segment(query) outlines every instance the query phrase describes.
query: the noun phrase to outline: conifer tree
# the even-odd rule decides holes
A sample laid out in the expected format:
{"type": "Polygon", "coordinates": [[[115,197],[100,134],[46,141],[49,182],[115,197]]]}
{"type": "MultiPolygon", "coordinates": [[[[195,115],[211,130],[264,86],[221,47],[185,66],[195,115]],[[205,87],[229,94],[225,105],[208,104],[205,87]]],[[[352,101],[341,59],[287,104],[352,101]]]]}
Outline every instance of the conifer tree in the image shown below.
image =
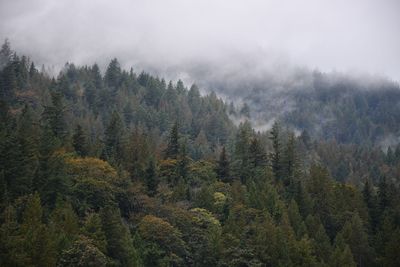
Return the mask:
{"type": "Polygon", "coordinates": [[[120,212],[118,208],[112,206],[104,208],[101,212],[102,224],[105,234],[107,242],[107,253],[115,262],[114,264],[121,266],[128,266],[130,267],[139,266],[139,258],[137,252],[133,246],[131,235],[128,228],[122,221],[120,212]]]}
{"type": "Polygon", "coordinates": [[[23,214],[21,228],[21,233],[24,238],[22,249],[27,253],[29,260],[26,264],[28,265],[49,267],[55,265],[56,261],[55,249],[53,241],[47,228],[42,222],[43,210],[40,201],[39,193],[36,193],[29,198],[23,214]]]}
{"type": "MultiPolygon", "coordinates": [[[[115,58],[113,59],[112,59],[107,68],[104,78],[105,84],[109,87],[113,88],[114,91],[118,86],[119,86],[121,78],[121,70],[120,65],[117,59],[115,58]]],[[[92,69],[96,79],[98,77],[97,72],[98,74],[98,68],[95,67],[95,69],[92,69]]]]}
{"type": "Polygon", "coordinates": [[[367,178],[364,185],[364,188],[362,192],[364,201],[368,210],[370,225],[374,232],[376,228],[378,223],[378,219],[377,200],[372,188],[371,184],[367,178]]]}
{"type": "Polygon", "coordinates": [[[114,111],[111,116],[110,120],[105,131],[105,144],[103,154],[107,160],[116,161],[121,160],[123,149],[123,137],[124,133],[123,124],[120,116],[118,112],[114,111]]]}
{"type": "Polygon", "coordinates": [[[167,147],[164,152],[165,156],[165,158],[177,159],[177,157],[179,153],[179,135],[178,124],[176,121],[171,129],[168,140],[167,147]]]}
{"type": "Polygon", "coordinates": [[[267,155],[258,138],[254,137],[251,141],[249,148],[249,160],[252,167],[252,168],[265,167],[267,164],[267,155]]]}
{"type": "Polygon", "coordinates": [[[10,42],[6,39],[3,44],[0,51],[0,71],[4,69],[4,67],[8,65],[10,63],[12,54],[13,53],[11,49],[10,42]]]}
{"type": "Polygon", "coordinates": [[[273,125],[271,130],[270,133],[270,139],[272,142],[272,152],[270,153],[270,157],[272,169],[275,178],[279,180],[282,179],[282,159],[281,155],[282,151],[281,142],[280,124],[276,121],[273,125]]]}
{"type": "Polygon", "coordinates": [[[52,131],[55,137],[62,141],[67,137],[68,133],[68,129],[65,117],[66,112],[66,108],[63,102],[63,98],[60,92],[53,92],[51,95],[51,106],[45,106],[44,111],[42,115],[45,124],[47,123],[52,131]]]}
{"type": "Polygon", "coordinates": [[[225,146],[223,146],[218,160],[217,163],[216,173],[217,173],[219,179],[224,182],[231,182],[230,168],[230,164],[226,151],[225,146]]]}
{"type": "Polygon", "coordinates": [[[157,191],[158,181],[156,166],[154,160],[155,159],[150,159],[147,169],[146,168],[145,184],[147,188],[147,191],[150,197],[155,195],[157,191]]]}
{"type": "Polygon", "coordinates": [[[91,213],[87,214],[82,227],[82,233],[92,241],[93,245],[95,245],[102,253],[106,254],[107,252],[107,242],[105,234],[103,230],[102,221],[100,215],[97,213],[91,213]]]}
{"type": "Polygon", "coordinates": [[[19,168],[20,172],[20,179],[19,183],[25,186],[24,193],[31,193],[33,188],[33,180],[39,164],[38,159],[39,154],[37,145],[38,139],[39,130],[37,126],[37,122],[32,110],[28,105],[25,105],[18,120],[17,131],[16,135],[17,135],[20,153],[20,164],[19,168]]]}
{"type": "Polygon", "coordinates": [[[73,146],[76,152],[79,156],[83,157],[87,156],[87,145],[85,133],[83,130],[81,125],[79,123],[76,127],[72,139],[73,137],[73,146]]]}
{"type": "Polygon", "coordinates": [[[293,132],[290,132],[288,138],[282,157],[282,174],[284,181],[285,185],[291,185],[293,188],[293,184],[295,181],[296,176],[298,176],[299,168],[299,162],[296,147],[296,139],[293,132]]]}

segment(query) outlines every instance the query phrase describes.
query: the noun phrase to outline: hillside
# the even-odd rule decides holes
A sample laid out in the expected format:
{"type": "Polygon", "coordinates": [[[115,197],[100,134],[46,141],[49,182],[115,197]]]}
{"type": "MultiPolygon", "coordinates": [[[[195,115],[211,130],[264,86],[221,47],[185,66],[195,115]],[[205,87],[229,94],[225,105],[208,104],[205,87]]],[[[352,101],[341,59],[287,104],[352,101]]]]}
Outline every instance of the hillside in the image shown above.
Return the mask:
{"type": "Polygon", "coordinates": [[[256,90],[243,97],[248,110],[225,103],[216,93],[201,95],[196,85],[186,86],[181,80],[170,82],[140,71],[122,69],[117,59],[112,59],[103,75],[97,65],[79,66],[69,62],[55,79],[37,68],[28,58],[14,53],[6,41],[0,52],[0,266],[336,266],[397,266],[400,237],[400,146],[394,146],[383,152],[376,144],[391,134],[398,138],[398,85],[388,83],[379,89],[366,90],[349,81],[325,83],[326,77],[315,74],[313,88],[305,91],[282,91],[278,94],[288,100],[271,100],[280,110],[287,109],[266,131],[255,127],[254,114],[268,114],[270,108],[263,90],[256,90]],[[234,120],[246,118],[240,124],[234,120]],[[302,131],[296,135],[294,129],[302,131]]]}

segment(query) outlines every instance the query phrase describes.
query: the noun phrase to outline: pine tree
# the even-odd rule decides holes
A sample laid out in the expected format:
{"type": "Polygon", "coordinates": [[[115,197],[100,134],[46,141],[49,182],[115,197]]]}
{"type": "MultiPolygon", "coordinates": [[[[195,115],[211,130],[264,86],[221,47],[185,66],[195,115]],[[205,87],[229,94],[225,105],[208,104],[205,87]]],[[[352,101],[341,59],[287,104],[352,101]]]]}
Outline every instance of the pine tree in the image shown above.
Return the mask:
{"type": "Polygon", "coordinates": [[[100,71],[100,70],[97,64],[94,64],[91,69],[91,74],[92,80],[94,84],[96,90],[98,90],[102,89],[103,85],[102,78],[100,71]]]}
{"type": "Polygon", "coordinates": [[[9,64],[4,67],[0,76],[0,100],[6,101],[10,103],[14,102],[15,91],[17,90],[17,75],[14,64],[9,63],[9,64]]]}
{"type": "Polygon", "coordinates": [[[34,177],[39,165],[38,156],[39,158],[38,144],[37,146],[38,141],[37,137],[39,133],[39,130],[37,126],[37,122],[32,110],[28,105],[25,105],[18,120],[17,132],[17,136],[21,155],[20,166],[20,183],[27,188],[23,191],[26,193],[31,193],[33,188],[33,183],[34,177]]]}
{"type": "Polygon", "coordinates": [[[374,195],[372,186],[368,179],[366,179],[362,193],[363,193],[363,198],[368,210],[369,219],[372,230],[374,232],[378,224],[379,217],[378,219],[377,200],[375,195],[374,195]]]}
{"type": "Polygon", "coordinates": [[[103,153],[105,159],[118,162],[122,160],[123,152],[123,137],[124,133],[123,124],[120,116],[118,112],[114,111],[111,116],[110,120],[105,131],[105,145],[103,153]]]}
{"type": "Polygon", "coordinates": [[[169,136],[167,147],[164,152],[165,156],[165,158],[177,159],[179,152],[179,135],[178,124],[176,121],[171,129],[169,136]]]}
{"type": "Polygon", "coordinates": [[[201,98],[200,93],[198,87],[194,84],[193,84],[190,89],[188,93],[188,102],[192,112],[192,114],[198,114],[199,110],[200,112],[201,104],[201,98]]]}
{"type": "Polygon", "coordinates": [[[60,200],[62,199],[57,199],[55,207],[51,214],[50,219],[50,226],[52,227],[54,239],[53,241],[56,243],[57,249],[59,252],[69,247],[73,242],[77,236],[79,231],[79,223],[78,218],[70,203],[60,200]]]}
{"type": "Polygon", "coordinates": [[[389,240],[385,243],[384,254],[383,264],[384,266],[393,267],[398,266],[399,263],[398,258],[399,254],[400,234],[400,227],[396,227],[398,228],[390,234],[390,236],[389,240]]]}
{"type": "Polygon", "coordinates": [[[387,182],[386,176],[382,176],[378,185],[378,200],[379,210],[381,214],[385,211],[386,208],[389,207],[390,203],[390,199],[389,186],[387,182]]]}
{"type": "Polygon", "coordinates": [[[45,106],[42,116],[44,120],[50,127],[55,137],[62,141],[67,137],[68,133],[68,129],[65,117],[66,112],[66,108],[64,104],[62,95],[58,92],[53,92],[51,95],[51,102],[52,102],[51,106],[45,106]]]}
{"type": "Polygon", "coordinates": [[[55,248],[49,232],[45,225],[42,222],[43,210],[40,202],[40,198],[38,192],[29,198],[28,202],[23,214],[21,228],[21,233],[24,238],[23,245],[23,249],[28,255],[29,259],[29,263],[26,264],[28,265],[49,267],[54,266],[56,261],[55,248]]]}
{"type": "Polygon", "coordinates": [[[246,183],[247,179],[251,174],[250,155],[249,149],[252,135],[253,135],[252,129],[250,124],[247,120],[245,123],[240,123],[236,139],[234,157],[235,155],[234,170],[236,175],[240,178],[242,183],[246,183]]]}
{"type": "Polygon", "coordinates": [[[51,128],[47,123],[41,127],[38,147],[39,155],[38,159],[39,161],[39,165],[33,181],[33,189],[39,192],[42,198],[42,202],[50,207],[54,207],[58,194],[66,194],[69,189],[69,177],[65,173],[65,162],[61,154],[55,151],[59,149],[61,144],[59,139],[55,137],[51,128]]]}
{"type": "Polygon", "coordinates": [[[368,240],[368,236],[364,228],[363,223],[361,219],[357,213],[351,218],[351,220],[346,223],[340,233],[347,244],[349,245],[355,260],[359,266],[363,266],[367,263],[372,263],[371,250],[368,240]]]}
{"type": "Polygon", "coordinates": [[[284,177],[286,184],[294,183],[294,179],[297,174],[298,170],[298,159],[296,149],[296,140],[294,134],[295,133],[290,133],[288,139],[284,152],[282,161],[283,163],[283,168],[282,173],[284,177]]]}
{"type": "Polygon", "coordinates": [[[102,225],[107,241],[107,255],[114,259],[116,264],[120,266],[127,266],[132,267],[139,266],[138,262],[139,258],[133,244],[130,232],[126,225],[122,223],[120,212],[117,207],[106,207],[101,211],[102,225]]]}
{"type": "Polygon", "coordinates": [[[155,195],[157,191],[158,182],[157,172],[154,160],[152,159],[151,159],[146,170],[145,183],[147,190],[149,196],[153,196],[155,195]]]}
{"type": "Polygon", "coordinates": [[[253,138],[251,141],[249,148],[249,162],[253,168],[264,167],[267,165],[267,155],[258,138],[253,138]]]}
{"type": "Polygon", "coordinates": [[[240,114],[248,119],[250,118],[250,109],[247,103],[244,103],[243,106],[240,111],[240,114]]]}
{"type": "Polygon", "coordinates": [[[91,239],[93,244],[103,253],[106,254],[107,252],[107,242],[106,237],[104,232],[100,215],[96,213],[89,213],[88,215],[87,213],[82,229],[82,233],[86,236],[91,239]]]}
{"type": "Polygon", "coordinates": [[[191,160],[187,154],[186,145],[186,141],[184,141],[181,146],[179,150],[177,166],[177,173],[181,179],[186,182],[188,176],[189,168],[189,164],[190,160],[191,160]]]}
{"type": "Polygon", "coordinates": [[[34,62],[31,62],[31,64],[29,68],[29,75],[30,79],[34,78],[38,73],[38,71],[35,66],[34,62]]]}
{"type": "Polygon", "coordinates": [[[231,182],[230,168],[230,164],[226,151],[225,146],[223,146],[218,160],[217,163],[216,173],[217,173],[219,179],[224,182],[231,182]]]}
{"type": "Polygon", "coordinates": [[[322,224],[320,224],[314,236],[315,246],[316,255],[326,263],[329,263],[332,251],[331,243],[329,238],[327,234],[326,233],[325,229],[322,224]]]}
{"type": "MultiPolygon", "coordinates": [[[[117,59],[115,57],[109,64],[106,71],[104,78],[105,83],[106,85],[114,90],[120,85],[121,77],[121,70],[120,65],[117,59]]],[[[95,69],[93,70],[96,76],[97,76],[97,70],[95,69]]]]}
{"type": "Polygon", "coordinates": [[[76,152],[79,156],[83,157],[87,156],[87,145],[85,133],[83,130],[81,125],[79,124],[78,124],[75,129],[73,136],[73,146],[76,152]]]}
{"type": "Polygon", "coordinates": [[[273,173],[275,178],[278,180],[282,179],[282,161],[281,154],[282,150],[280,137],[280,124],[276,121],[273,125],[270,134],[270,139],[272,142],[272,146],[273,150],[270,155],[271,164],[273,173]]]}
{"type": "Polygon", "coordinates": [[[298,205],[294,199],[292,199],[289,205],[288,210],[288,215],[290,222],[291,225],[297,237],[298,238],[302,238],[302,235],[305,233],[302,233],[300,228],[302,224],[303,221],[299,211],[298,205]]]}
{"type": "Polygon", "coordinates": [[[3,44],[0,51],[0,71],[4,69],[10,62],[11,61],[11,57],[13,53],[10,46],[10,42],[6,39],[3,44]]]}

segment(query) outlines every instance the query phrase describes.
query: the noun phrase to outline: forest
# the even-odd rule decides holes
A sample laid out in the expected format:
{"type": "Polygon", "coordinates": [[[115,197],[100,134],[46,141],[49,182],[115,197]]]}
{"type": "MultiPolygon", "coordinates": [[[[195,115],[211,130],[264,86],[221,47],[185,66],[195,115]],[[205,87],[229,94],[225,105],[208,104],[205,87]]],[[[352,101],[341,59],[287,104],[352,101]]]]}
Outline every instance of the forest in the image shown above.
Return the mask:
{"type": "Polygon", "coordinates": [[[168,81],[145,72],[122,68],[117,59],[112,59],[103,73],[97,64],[79,66],[68,62],[55,78],[39,68],[28,57],[15,53],[7,40],[0,50],[0,266],[234,266],[329,266],[333,267],[358,266],[398,266],[400,236],[400,144],[383,148],[375,144],[376,138],[400,128],[398,112],[400,97],[398,86],[381,91],[364,92],[357,89],[318,86],[306,93],[295,92],[300,104],[298,110],[275,122],[269,130],[257,131],[252,124],[251,115],[252,105],[242,108],[226,102],[214,92],[202,93],[195,84],[189,86],[180,81],[168,81]],[[322,105],[327,106],[339,119],[335,125],[316,130],[320,122],[314,119],[322,105]],[[245,119],[238,123],[234,117],[241,113],[245,119]]]}

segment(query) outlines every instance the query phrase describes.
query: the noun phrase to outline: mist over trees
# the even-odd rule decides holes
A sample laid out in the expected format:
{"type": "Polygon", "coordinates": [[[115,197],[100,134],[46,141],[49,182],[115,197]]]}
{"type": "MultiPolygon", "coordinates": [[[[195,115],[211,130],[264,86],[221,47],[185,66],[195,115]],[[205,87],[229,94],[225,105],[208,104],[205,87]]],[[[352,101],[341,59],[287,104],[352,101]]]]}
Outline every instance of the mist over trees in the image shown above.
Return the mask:
{"type": "Polygon", "coordinates": [[[365,90],[346,80],[325,85],[326,77],[315,74],[313,89],[288,91],[286,95],[297,103],[295,108],[276,119],[271,128],[265,131],[256,130],[252,118],[256,108],[261,107],[263,91],[250,93],[249,97],[260,98],[261,104],[245,99],[247,107],[236,107],[224,101],[215,93],[201,94],[197,85],[188,86],[181,81],[168,81],[145,72],[122,68],[117,59],[112,59],[103,74],[97,64],[80,66],[70,63],[54,78],[39,70],[31,60],[14,52],[6,41],[0,53],[0,266],[397,266],[400,237],[400,145],[390,146],[384,151],[378,146],[379,138],[398,131],[399,90],[397,85],[389,83],[380,90],[365,90]],[[327,116],[333,116],[332,121],[320,122],[327,116]],[[236,125],[233,118],[244,119],[236,125]]]}

